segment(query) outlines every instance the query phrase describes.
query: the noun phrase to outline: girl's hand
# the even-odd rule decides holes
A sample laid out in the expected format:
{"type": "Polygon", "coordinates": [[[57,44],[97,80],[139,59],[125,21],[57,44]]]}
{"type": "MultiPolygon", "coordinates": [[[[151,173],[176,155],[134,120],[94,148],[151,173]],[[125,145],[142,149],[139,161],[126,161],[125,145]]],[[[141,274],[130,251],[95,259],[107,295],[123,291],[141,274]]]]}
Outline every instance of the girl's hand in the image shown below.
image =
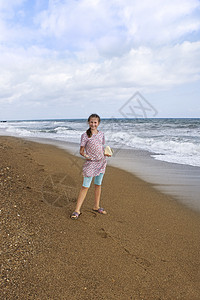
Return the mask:
{"type": "Polygon", "coordinates": [[[87,160],[91,160],[91,158],[86,154],[84,154],[84,156],[87,160]]]}

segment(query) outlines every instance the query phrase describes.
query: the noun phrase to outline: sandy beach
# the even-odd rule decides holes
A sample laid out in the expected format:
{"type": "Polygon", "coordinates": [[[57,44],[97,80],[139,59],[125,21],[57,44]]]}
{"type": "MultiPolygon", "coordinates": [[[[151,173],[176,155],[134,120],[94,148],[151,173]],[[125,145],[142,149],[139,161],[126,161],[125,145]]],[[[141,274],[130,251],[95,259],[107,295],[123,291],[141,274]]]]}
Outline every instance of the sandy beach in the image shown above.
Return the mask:
{"type": "Polygon", "coordinates": [[[108,214],[104,216],[92,211],[94,188],[92,184],[85,201],[80,218],[76,221],[70,220],[70,215],[73,210],[80,187],[82,178],[81,173],[83,159],[74,156],[52,145],[38,143],[12,137],[0,136],[1,159],[0,176],[1,204],[0,212],[2,232],[1,243],[1,292],[0,299],[71,299],[117,299],[152,300],[165,299],[200,300],[200,283],[200,214],[177,202],[172,196],[164,194],[154,189],[152,185],[127,172],[120,169],[108,166],[104,178],[102,190],[102,206],[107,210],[108,214]]]}

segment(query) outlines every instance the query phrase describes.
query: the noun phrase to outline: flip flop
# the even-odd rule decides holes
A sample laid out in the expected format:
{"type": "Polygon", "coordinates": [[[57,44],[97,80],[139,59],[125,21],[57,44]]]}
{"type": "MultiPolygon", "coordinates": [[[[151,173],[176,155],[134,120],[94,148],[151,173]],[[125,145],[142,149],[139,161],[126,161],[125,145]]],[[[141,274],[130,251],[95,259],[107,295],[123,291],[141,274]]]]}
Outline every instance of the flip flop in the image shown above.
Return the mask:
{"type": "Polygon", "coordinates": [[[78,219],[78,218],[81,214],[82,213],[74,212],[73,212],[71,216],[71,219],[75,220],[78,219]]]}
{"type": "Polygon", "coordinates": [[[105,208],[100,208],[97,210],[94,209],[92,210],[101,214],[107,214],[105,210],[103,209],[105,208]]]}

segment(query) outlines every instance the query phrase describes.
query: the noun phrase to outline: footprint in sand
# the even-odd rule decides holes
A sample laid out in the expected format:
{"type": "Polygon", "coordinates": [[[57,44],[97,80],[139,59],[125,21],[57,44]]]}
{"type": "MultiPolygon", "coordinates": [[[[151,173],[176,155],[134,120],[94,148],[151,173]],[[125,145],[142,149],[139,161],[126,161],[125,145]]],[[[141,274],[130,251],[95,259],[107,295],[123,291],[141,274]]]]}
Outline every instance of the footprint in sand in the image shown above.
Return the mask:
{"type": "Polygon", "coordinates": [[[109,234],[104,230],[106,229],[102,228],[96,233],[102,238],[108,238],[109,236],[109,234]]]}

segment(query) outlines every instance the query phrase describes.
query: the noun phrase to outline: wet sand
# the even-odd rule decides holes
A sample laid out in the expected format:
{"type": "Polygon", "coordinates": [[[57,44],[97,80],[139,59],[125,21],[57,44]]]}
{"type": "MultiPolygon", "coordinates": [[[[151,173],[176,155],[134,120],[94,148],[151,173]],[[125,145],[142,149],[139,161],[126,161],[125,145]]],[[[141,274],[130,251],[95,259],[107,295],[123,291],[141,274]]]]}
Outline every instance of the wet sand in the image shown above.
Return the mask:
{"type": "Polygon", "coordinates": [[[102,206],[107,210],[108,214],[104,216],[92,211],[94,190],[94,185],[90,189],[82,209],[82,214],[77,221],[71,220],[70,215],[74,208],[76,200],[81,184],[81,170],[83,159],[71,155],[65,151],[54,146],[36,143],[21,139],[10,137],[0,137],[1,160],[0,177],[1,203],[1,224],[2,228],[1,247],[1,256],[2,270],[0,299],[135,299],[155,300],[160,299],[170,299],[200,300],[199,284],[200,280],[200,215],[177,202],[174,198],[158,191],[150,184],[129,173],[114,167],[108,166],[104,178],[102,190],[102,206]]]}

